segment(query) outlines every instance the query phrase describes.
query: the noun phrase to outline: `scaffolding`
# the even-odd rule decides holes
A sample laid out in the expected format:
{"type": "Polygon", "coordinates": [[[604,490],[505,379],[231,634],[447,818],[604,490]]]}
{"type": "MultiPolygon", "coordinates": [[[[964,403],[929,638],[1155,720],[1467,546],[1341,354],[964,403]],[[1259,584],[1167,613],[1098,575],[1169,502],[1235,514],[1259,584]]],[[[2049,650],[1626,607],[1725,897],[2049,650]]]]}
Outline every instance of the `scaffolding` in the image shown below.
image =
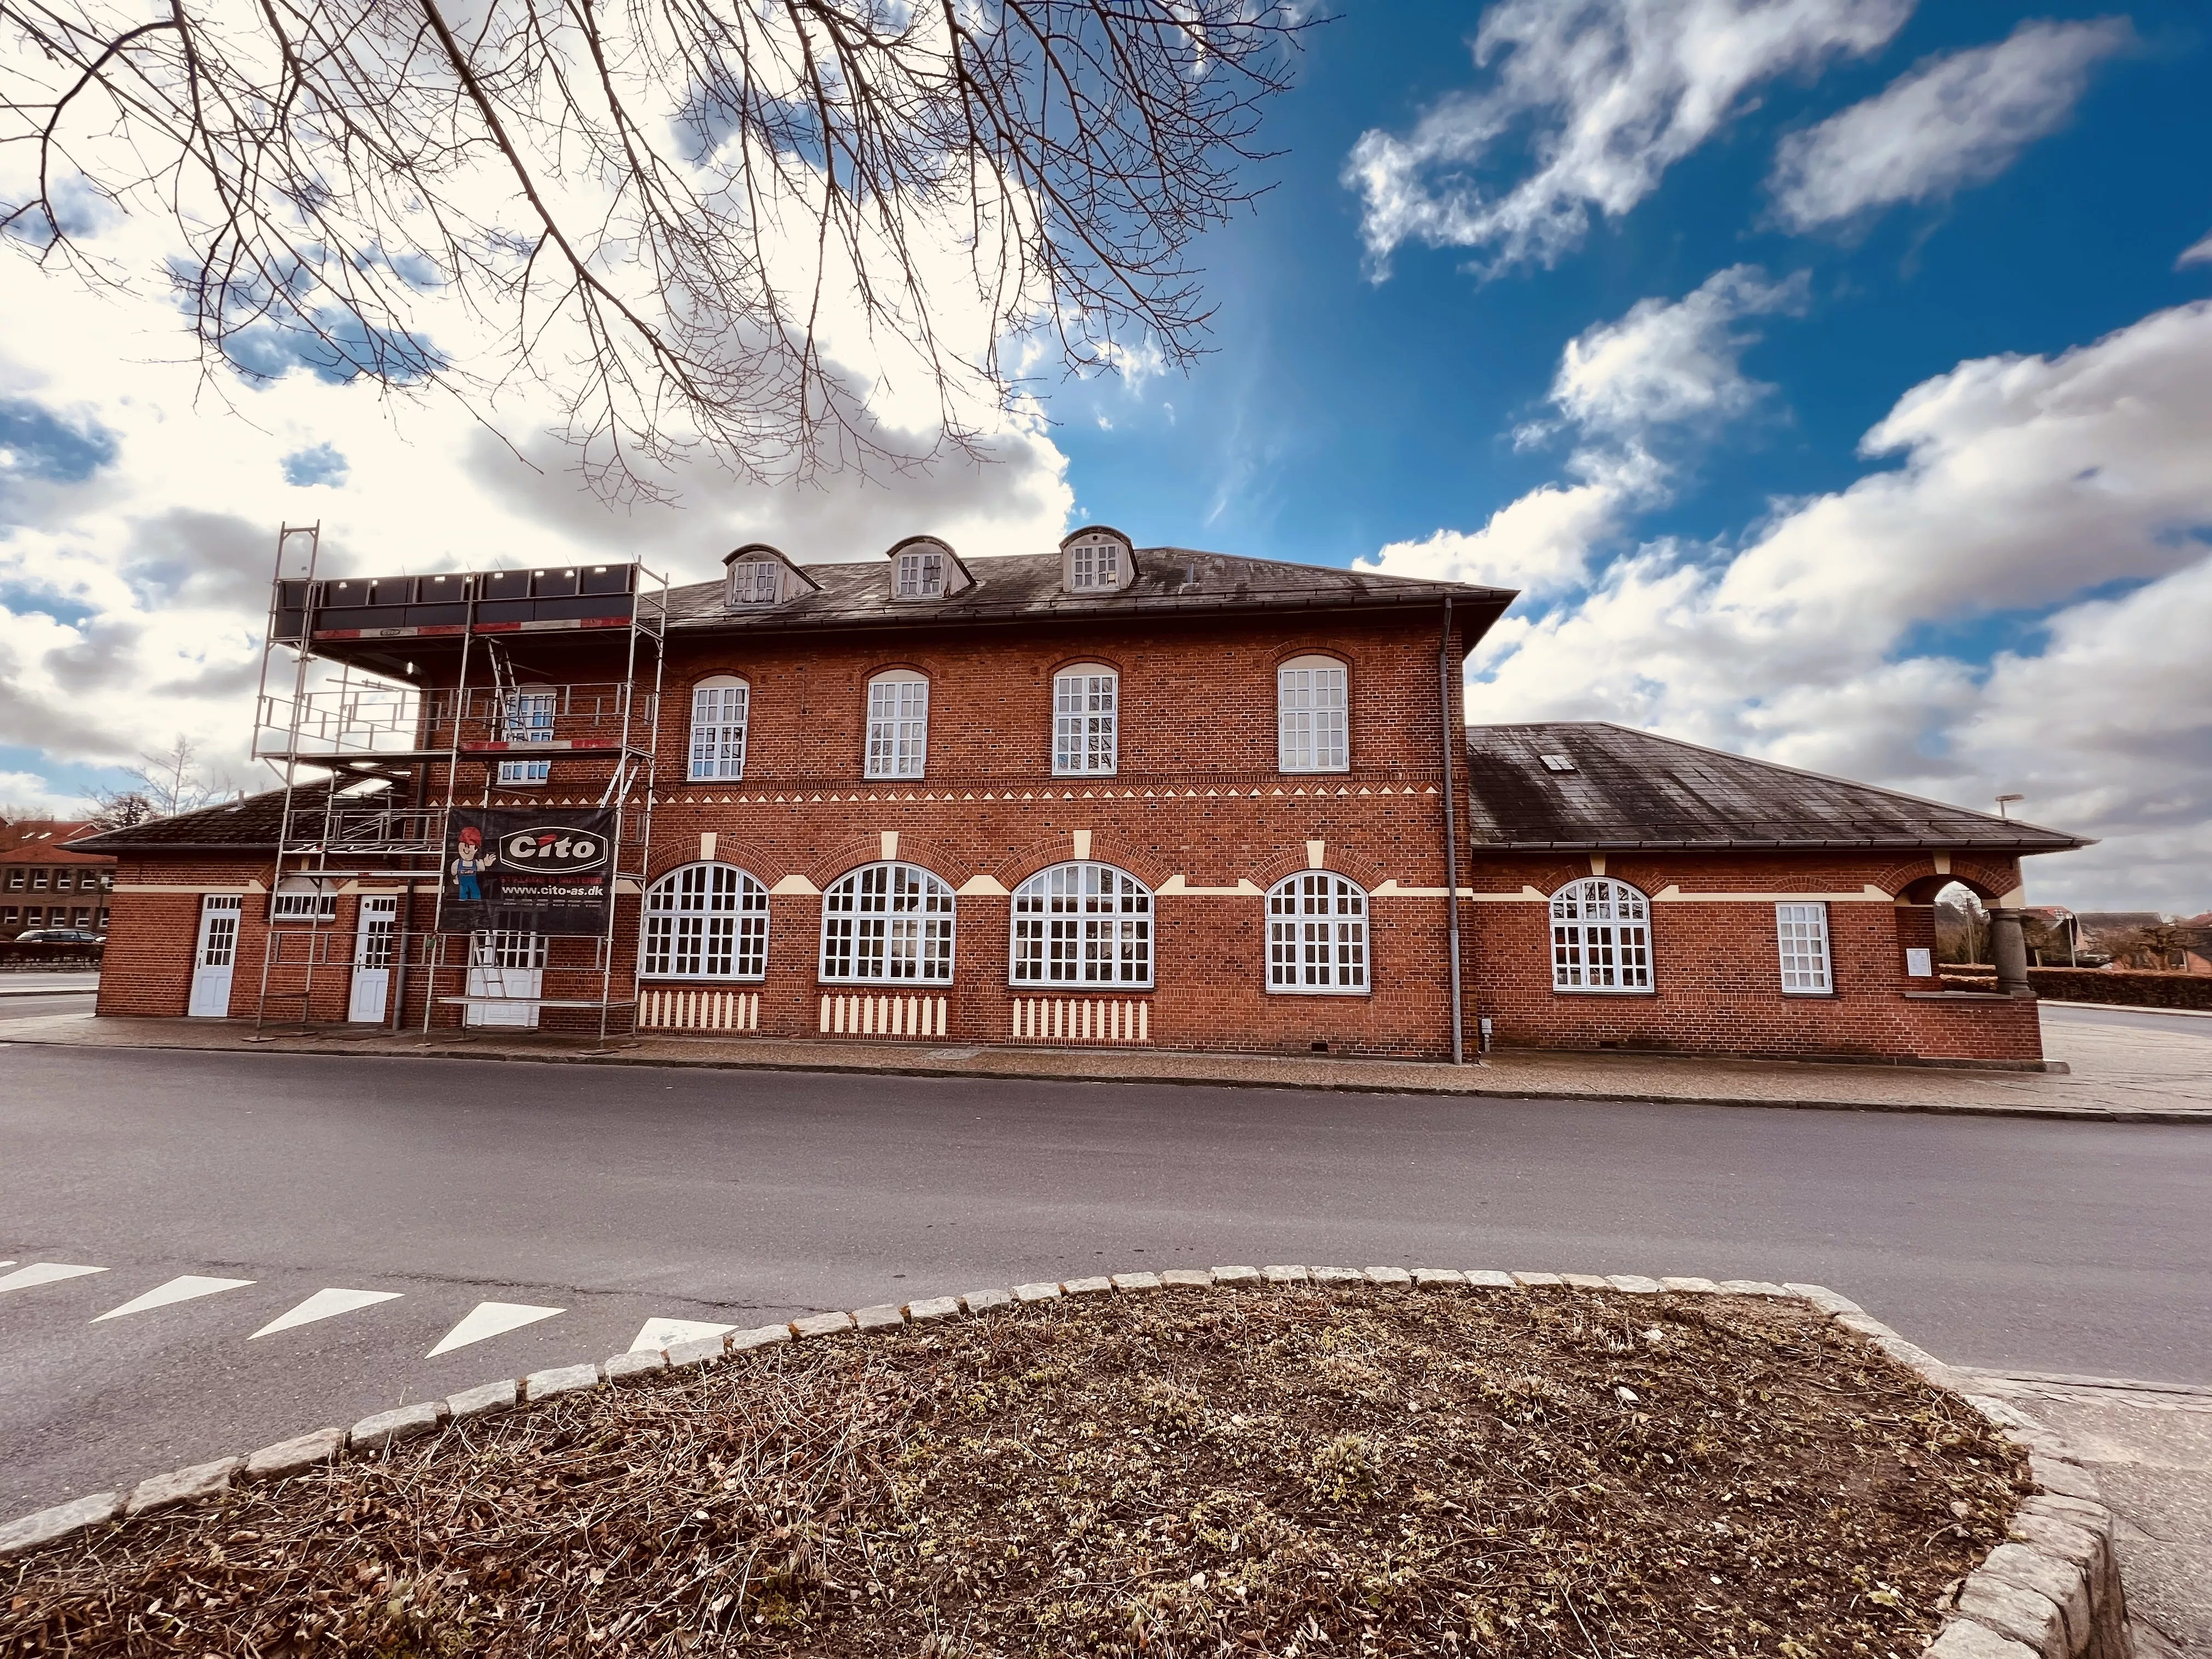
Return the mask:
{"type": "Polygon", "coordinates": [[[347,975],[347,1024],[404,1029],[412,994],[427,1036],[438,1008],[459,1008],[464,1025],[534,1026],[548,1007],[594,1014],[599,1041],[635,1034],[635,975],[617,972],[614,952],[623,890],[641,895],[648,873],[668,609],[668,581],[639,564],[576,565],[410,577],[326,578],[319,569],[319,525],[281,526],[257,700],[253,754],[276,771],[282,788],[253,1032],[319,1027],[317,979],[347,975]],[[544,791],[556,763],[568,781],[613,817],[608,907],[587,961],[555,961],[568,937],[441,932],[436,908],[454,810],[538,803],[495,799],[544,791]],[[533,659],[592,661],[606,678],[580,680],[546,672],[533,659]],[[349,931],[337,927],[339,893],[358,893],[361,910],[349,931]],[[428,926],[417,926],[418,898],[427,891],[434,908],[428,926]]]}

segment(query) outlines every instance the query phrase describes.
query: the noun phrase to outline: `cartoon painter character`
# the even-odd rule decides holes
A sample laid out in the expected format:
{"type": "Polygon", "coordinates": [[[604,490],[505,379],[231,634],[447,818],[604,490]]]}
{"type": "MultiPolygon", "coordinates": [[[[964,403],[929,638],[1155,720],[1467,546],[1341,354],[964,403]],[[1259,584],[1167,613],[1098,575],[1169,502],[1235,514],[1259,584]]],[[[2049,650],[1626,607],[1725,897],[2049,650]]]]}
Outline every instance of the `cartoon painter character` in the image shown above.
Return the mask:
{"type": "Polygon", "coordinates": [[[451,866],[456,879],[458,901],[465,902],[482,902],[483,898],[479,878],[483,872],[498,863],[497,856],[485,850],[482,830],[471,825],[461,827],[458,836],[458,854],[451,866]]]}

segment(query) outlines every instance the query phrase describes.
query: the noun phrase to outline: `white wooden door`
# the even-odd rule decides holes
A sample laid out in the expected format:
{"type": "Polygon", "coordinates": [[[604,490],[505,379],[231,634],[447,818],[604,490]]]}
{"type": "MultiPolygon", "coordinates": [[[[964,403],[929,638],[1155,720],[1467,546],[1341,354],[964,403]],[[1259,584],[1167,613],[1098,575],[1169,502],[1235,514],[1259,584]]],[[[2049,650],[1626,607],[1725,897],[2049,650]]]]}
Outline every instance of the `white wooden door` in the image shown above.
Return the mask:
{"type": "Polygon", "coordinates": [[[546,937],[526,932],[481,932],[471,935],[467,995],[472,997],[523,999],[507,1002],[469,1003],[465,1008],[465,1023],[471,1025],[537,1027],[540,1009],[533,999],[542,993],[547,945],[546,937]]]}
{"type": "Polygon", "coordinates": [[[349,992],[348,1020],[358,1024],[379,1024],[385,1020],[394,950],[398,897],[370,895],[361,898],[356,929],[352,979],[349,992]]]}
{"type": "Polygon", "coordinates": [[[231,991],[238,947],[241,900],[237,895],[204,895],[187,1012],[190,1017],[227,1018],[230,1011],[231,991]]]}

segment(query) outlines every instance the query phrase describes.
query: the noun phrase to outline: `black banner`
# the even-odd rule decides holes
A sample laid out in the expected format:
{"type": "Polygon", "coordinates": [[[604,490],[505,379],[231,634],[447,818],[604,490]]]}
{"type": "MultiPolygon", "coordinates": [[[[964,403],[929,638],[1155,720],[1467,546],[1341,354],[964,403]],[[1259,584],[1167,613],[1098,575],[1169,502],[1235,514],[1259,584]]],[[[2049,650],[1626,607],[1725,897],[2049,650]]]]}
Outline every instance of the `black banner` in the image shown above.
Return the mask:
{"type": "Polygon", "coordinates": [[[508,931],[551,935],[600,936],[606,931],[611,904],[615,813],[611,810],[455,809],[448,816],[438,926],[441,932],[508,931]]]}

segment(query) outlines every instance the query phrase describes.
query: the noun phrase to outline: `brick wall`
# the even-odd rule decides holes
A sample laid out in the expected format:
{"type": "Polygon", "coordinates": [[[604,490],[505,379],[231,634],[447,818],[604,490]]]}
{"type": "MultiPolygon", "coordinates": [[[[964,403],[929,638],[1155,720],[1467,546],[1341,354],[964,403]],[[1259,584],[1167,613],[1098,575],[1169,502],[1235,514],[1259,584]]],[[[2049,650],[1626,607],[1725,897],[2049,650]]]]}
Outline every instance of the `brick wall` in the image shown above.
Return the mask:
{"type": "MultiPolygon", "coordinates": [[[[865,635],[673,640],[664,688],[651,877],[702,857],[702,842],[773,888],[766,980],[725,988],[758,995],[762,1036],[816,1036],[823,994],[897,994],[925,988],[823,987],[817,979],[821,890],[896,842],[896,854],[959,889],[954,983],[944,988],[947,1042],[1007,1041],[1017,996],[1144,1001],[1154,1047],[1441,1058],[1450,1051],[1434,613],[1420,617],[1221,617],[865,635]],[[1150,991],[1008,986],[1010,890],[1087,847],[1088,858],[1126,869],[1155,890],[1155,985],[1150,991]],[[1310,865],[1318,862],[1370,890],[1370,992],[1355,997],[1268,993],[1264,890],[1310,865]],[[1275,770],[1274,669],[1284,659],[1317,651],[1339,655],[1350,669],[1351,771],[1287,777],[1275,770]],[[1120,769],[1112,778],[1052,778],[1052,678],[1056,668],[1096,660],[1121,672],[1120,769]],[[867,679],[891,666],[921,671],[932,683],[927,775],[896,782],[863,778],[867,679]],[[691,686],[708,674],[740,673],[752,688],[743,780],[684,781],[691,686]]],[[[1698,893],[1895,893],[1936,870],[1929,860],[1747,853],[1728,858],[1613,854],[1608,872],[1663,898],[1654,902],[1658,990],[1649,997],[1569,995],[1551,991],[1547,907],[1518,897],[1526,884],[1545,895],[1590,867],[1582,857],[1486,858],[1462,864],[1462,884],[1513,897],[1464,907],[1468,1012],[1491,1014],[1505,1043],[1783,1054],[2033,1060],[2038,1053],[2033,1005],[1907,998],[1902,951],[1917,923],[1885,897],[1830,902],[1837,994],[1817,1000],[1780,995],[1771,899],[1698,899],[1698,893]]],[[[123,860],[101,1012],[181,1014],[198,919],[198,897],[132,889],[268,882],[266,859],[123,860]]],[[[343,1018],[357,900],[346,895],[324,938],[311,1003],[292,928],[270,973],[272,1018],[343,1018]]],[[[545,787],[494,789],[495,804],[589,805],[606,787],[606,763],[556,753],[545,787]]],[[[233,1014],[252,1013],[267,932],[265,894],[245,905],[233,1014]]],[[[426,890],[404,921],[416,938],[399,1005],[404,1024],[422,1023],[434,902],[426,890]]],[[[595,996],[588,941],[555,940],[547,998],[595,996]]],[[[638,898],[624,896],[613,954],[618,997],[632,991],[638,898]]],[[[574,679],[613,677],[602,641],[575,645],[574,679]]],[[[1957,869],[1998,893],[2018,884],[2010,861],[1957,869]]],[[[546,1029],[595,1027],[595,1013],[547,1009],[546,1029]]],[[[458,781],[463,798],[479,799],[485,774],[471,762],[458,781]]],[[[464,968],[456,959],[434,991],[459,994],[464,968]]],[[[457,1025],[460,1009],[436,1004],[433,1025],[457,1025]]]]}
{"type": "MultiPolygon", "coordinates": [[[[1920,910],[1883,897],[1936,872],[1932,858],[1792,853],[1685,854],[1616,852],[1605,856],[1605,874],[1638,887],[1650,898],[1655,991],[1645,995],[1553,990],[1548,905],[1530,900],[1475,903],[1477,995],[1501,1043],[1543,1048],[1630,1049],[1774,1056],[2027,1060],[2040,1059],[2039,1029],[2033,1000],[1944,998],[1936,980],[1908,980],[1904,950],[1923,942],[1920,910]],[[1834,992],[1826,997],[1783,994],[1773,904],[1785,899],[1826,896],[1834,992]]],[[[1492,893],[1549,892],[1593,870],[1587,858],[1559,855],[1485,858],[1470,884],[1492,893]]],[[[2014,860],[1954,860],[1954,870],[2002,893],[2019,884],[2014,860]]]]}

